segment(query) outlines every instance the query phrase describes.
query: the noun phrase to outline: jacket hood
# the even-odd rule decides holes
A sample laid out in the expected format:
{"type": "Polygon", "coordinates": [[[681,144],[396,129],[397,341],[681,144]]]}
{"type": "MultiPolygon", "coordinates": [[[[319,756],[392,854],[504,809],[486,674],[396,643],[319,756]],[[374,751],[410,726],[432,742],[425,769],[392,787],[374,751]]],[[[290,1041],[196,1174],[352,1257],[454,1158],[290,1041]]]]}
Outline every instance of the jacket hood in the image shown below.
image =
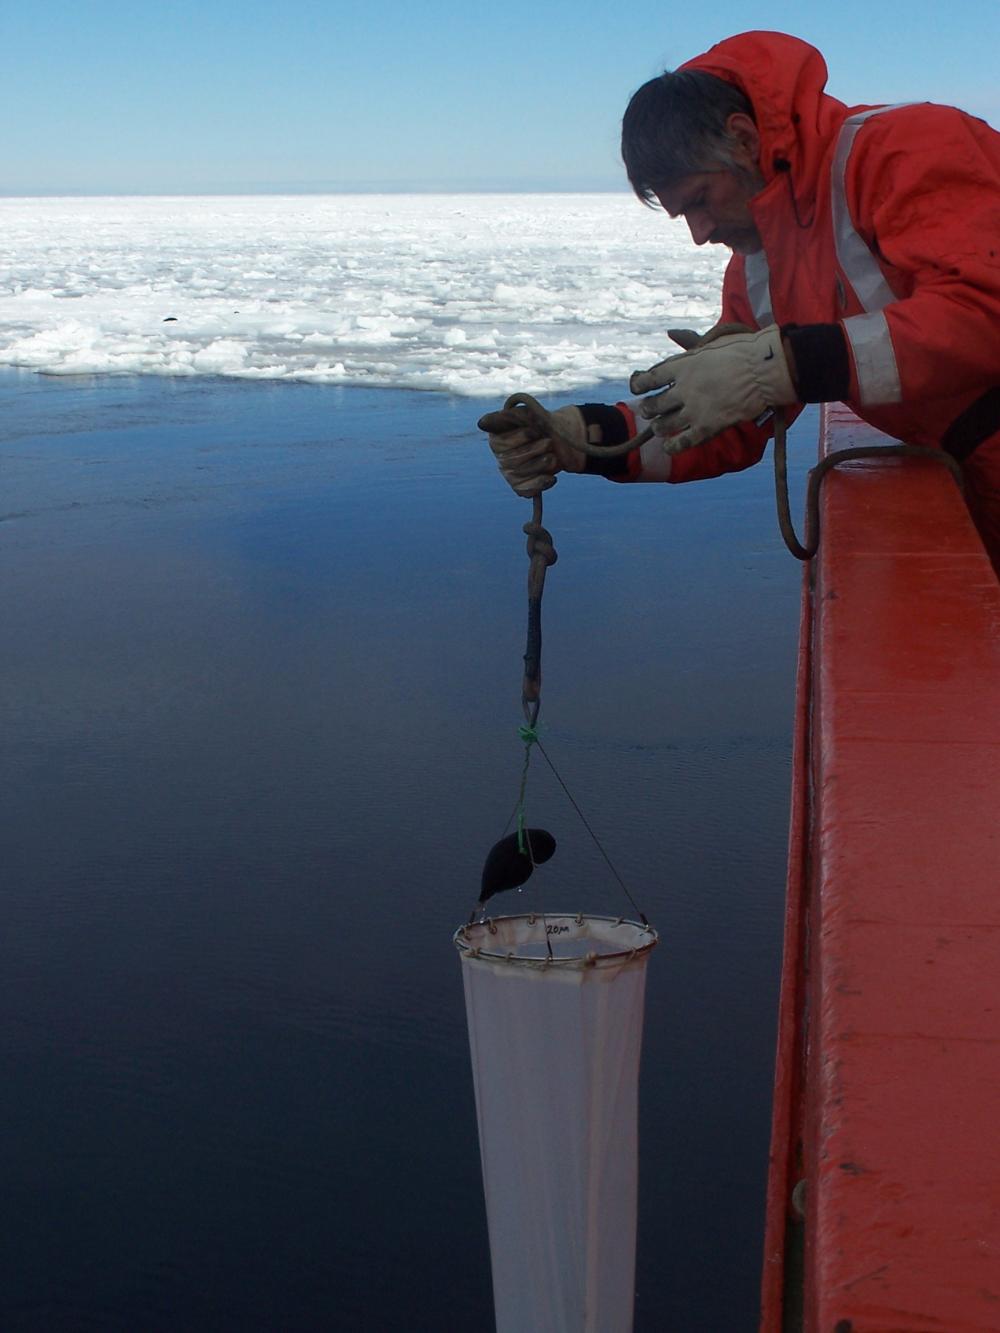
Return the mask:
{"type": "Polygon", "coordinates": [[[736,85],[751,101],[761,139],[760,169],[769,184],[778,173],[790,172],[795,197],[805,204],[813,196],[824,151],[849,111],[846,105],[824,92],[828,74],[826,63],[819,51],[800,39],[779,32],[753,31],[728,38],[679,67],[684,70],[701,70],[736,85]]]}

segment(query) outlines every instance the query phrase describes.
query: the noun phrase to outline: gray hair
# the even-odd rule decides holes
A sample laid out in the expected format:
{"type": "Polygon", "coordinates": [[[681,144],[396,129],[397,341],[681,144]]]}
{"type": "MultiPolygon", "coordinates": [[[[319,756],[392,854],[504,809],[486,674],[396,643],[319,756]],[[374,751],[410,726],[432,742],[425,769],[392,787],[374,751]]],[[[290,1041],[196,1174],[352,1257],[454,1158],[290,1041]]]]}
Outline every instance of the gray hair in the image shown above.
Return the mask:
{"type": "Polygon", "coordinates": [[[728,82],[701,71],[689,70],[677,72],[667,71],[638,88],[630,100],[623,119],[621,152],[631,186],[641,202],[655,207],[657,192],[694,173],[720,169],[742,171],[732,153],[738,143],[725,127],[729,116],[740,111],[755,120],[752,104],[740,90],[728,82]]]}

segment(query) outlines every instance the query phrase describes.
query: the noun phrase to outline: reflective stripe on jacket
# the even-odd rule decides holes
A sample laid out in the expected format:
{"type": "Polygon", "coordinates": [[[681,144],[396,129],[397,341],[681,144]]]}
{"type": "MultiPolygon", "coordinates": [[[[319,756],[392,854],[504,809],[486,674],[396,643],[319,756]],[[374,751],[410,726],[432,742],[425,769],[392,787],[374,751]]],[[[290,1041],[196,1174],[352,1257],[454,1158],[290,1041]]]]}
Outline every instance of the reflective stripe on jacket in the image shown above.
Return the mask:
{"type": "MultiPolygon", "coordinates": [[[[766,184],[749,205],[764,246],[757,255],[732,257],[724,279],[722,321],[753,324],[842,324],[851,351],[853,376],[847,404],[879,429],[912,443],[948,447],[961,457],[980,444],[975,462],[1000,474],[1000,133],[960,110],[932,104],[850,108],[825,93],[826,65],[814,47],[784,34],[756,32],[729,39],[686,65],[735,83],[751,100],[761,138],[760,166],[766,184]]],[[[672,481],[692,480],[746,467],[760,459],[769,432],[745,424],[674,458],[672,481]]]]}

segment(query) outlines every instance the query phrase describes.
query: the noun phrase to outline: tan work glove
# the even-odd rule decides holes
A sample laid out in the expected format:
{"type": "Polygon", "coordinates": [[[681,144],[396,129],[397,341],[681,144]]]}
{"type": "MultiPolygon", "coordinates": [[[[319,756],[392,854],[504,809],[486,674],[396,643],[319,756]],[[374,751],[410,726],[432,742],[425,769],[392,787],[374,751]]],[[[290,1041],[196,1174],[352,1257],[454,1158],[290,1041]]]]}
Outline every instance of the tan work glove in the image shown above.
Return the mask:
{"type": "Polygon", "coordinates": [[[651,422],[655,433],[663,438],[663,448],[672,454],[705,442],[731,425],[758,418],[769,409],[797,402],[797,396],[782,346],[780,329],[774,324],[760,331],[728,334],[720,332],[701,341],[699,346],[632,375],[629,386],[634,394],[645,394],[656,389],[665,389],[639,405],[639,415],[651,422]]]}
{"type": "MultiPolygon", "coordinates": [[[[496,457],[501,473],[517,494],[524,497],[531,497],[554,485],[558,471],[583,472],[587,456],[558,438],[546,436],[543,427],[525,408],[514,407],[484,415],[478,422],[479,428],[488,433],[490,447],[496,457]]],[[[559,430],[570,439],[587,443],[587,427],[582,414],[576,406],[559,408],[550,414],[559,430]]]]}

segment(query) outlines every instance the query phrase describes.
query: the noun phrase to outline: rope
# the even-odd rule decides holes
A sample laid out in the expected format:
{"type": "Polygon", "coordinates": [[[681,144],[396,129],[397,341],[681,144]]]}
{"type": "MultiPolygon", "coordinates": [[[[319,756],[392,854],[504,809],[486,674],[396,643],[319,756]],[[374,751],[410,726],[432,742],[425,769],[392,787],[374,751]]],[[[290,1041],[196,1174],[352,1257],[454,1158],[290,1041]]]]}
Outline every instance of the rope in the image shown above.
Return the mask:
{"type": "MultiPolygon", "coordinates": [[[[882,446],[862,446],[836,451],[826,456],[808,473],[804,543],[799,541],[791,518],[787,474],[787,424],[785,411],[774,409],[775,436],[773,453],[777,515],[782,538],[791,554],[800,561],[808,561],[817,553],[820,539],[820,490],[824,477],[841,463],[876,457],[920,458],[934,461],[948,468],[961,490],[965,487],[960,464],[942,449],[900,443],[882,446]]],[[[534,508],[532,522],[523,527],[529,537],[528,552],[533,559],[535,553],[546,562],[536,566],[533,560],[529,581],[529,609],[533,606],[532,597],[537,597],[539,608],[529,611],[529,649],[526,655],[525,691],[523,697],[533,702],[534,716],[526,715],[532,724],[537,715],[541,652],[540,601],[544,584],[545,568],[557,559],[551,536],[542,526],[542,502],[540,493],[533,498],[534,508]]],[[[550,413],[531,395],[520,393],[509,396],[503,408],[523,407],[534,416],[546,435],[555,437],[574,450],[595,457],[618,457],[639,447],[653,437],[652,427],[646,427],[633,438],[614,446],[601,446],[569,437],[561,431],[550,413]]],[[[751,331],[748,326],[734,325],[717,326],[699,341],[700,346],[728,334],[751,331]]]]}
{"type": "Polygon", "coordinates": [[[785,412],[778,408],[775,412],[774,463],[775,491],[779,528],[786,546],[793,556],[801,561],[809,561],[818,552],[820,538],[820,489],[825,476],[840,464],[863,458],[894,457],[930,459],[947,467],[962,490],[964,483],[960,465],[951,455],[940,449],[904,444],[863,446],[835,451],[827,455],[809,472],[805,505],[806,514],[804,543],[799,542],[790,513],[787,473],[787,427],[785,412]]]}
{"type": "MultiPolygon", "coordinates": [[[[542,493],[533,496],[532,520],[522,527],[527,537],[527,553],[529,558],[528,597],[529,613],[522,688],[522,708],[529,727],[535,727],[540,703],[542,631],[541,624],[541,603],[547,569],[558,559],[551,535],[543,525],[542,493]]],[[[534,397],[525,393],[515,393],[507,398],[503,405],[505,411],[518,407],[524,408],[534,417],[546,436],[555,437],[577,451],[596,457],[617,457],[639,447],[653,436],[652,427],[647,427],[631,439],[613,446],[602,446],[570,438],[561,430],[550,412],[534,397]]]]}
{"type": "MultiPolygon", "coordinates": [[[[518,730],[525,747],[518,798],[515,808],[519,852],[528,854],[534,866],[534,858],[525,828],[526,791],[532,746],[536,744],[621,889],[644,925],[648,927],[648,919],[641,910],[542,744],[537,733],[537,723],[540,706],[542,633],[541,608],[546,571],[558,558],[551,535],[543,525],[542,493],[532,496],[533,507],[532,520],[522,527],[526,535],[529,561],[528,590],[528,619],[522,688],[522,707],[526,721],[518,730]]],[[[544,407],[528,394],[514,394],[505,401],[504,409],[521,405],[537,416],[547,433],[556,435],[577,449],[599,456],[611,456],[624,453],[652,437],[652,428],[647,428],[633,439],[616,446],[604,447],[567,440],[544,407]]],[[[551,944],[546,935],[547,952],[552,956],[551,944]]]]}
{"type": "Polygon", "coordinates": [[[533,725],[519,727],[519,735],[525,747],[518,801],[516,808],[516,823],[519,852],[523,855],[526,850],[533,866],[535,865],[534,858],[530,845],[530,838],[526,839],[525,832],[525,820],[526,790],[532,744],[539,742],[537,733],[533,725]]]}
{"type": "Polygon", "coordinates": [[[570,438],[560,430],[551,413],[534,397],[525,393],[515,393],[506,399],[503,406],[504,411],[523,406],[544,428],[544,437],[554,436],[577,451],[595,457],[611,458],[623,455],[640,446],[652,438],[654,433],[652,427],[646,427],[634,437],[616,445],[597,445],[587,441],[570,438]]]}
{"type": "Polygon", "coordinates": [[[522,708],[529,728],[534,728],[540,704],[542,632],[541,607],[546,571],[558,558],[550,535],[542,524],[543,509],[541,493],[533,496],[533,514],[531,522],[524,525],[523,530],[527,536],[527,553],[529,558],[528,593],[528,623],[522,687],[522,708]]]}
{"type": "MultiPolygon", "coordinates": [[[[519,850],[534,860],[525,829],[526,791],[532,744],[536,744],[621,889],[645,926],[648,922],[539,739],[536,728],[540,706],[542,633],[541,609],[546,571],[558,559],[551,534],[543,525],[542,492],[533,496],[532,520],[524,525],[529,561],[528,590],[528,620],[522,689],[522,708],[527,725],[518,729],[525,748],[516,813],[519,850]]],[[[964,483],[959,463],[941,450],[904,444],[866,446],[836,451],[826,456],[808,474],[804,544],[797,538],[790,510],[787,473],[787,422],[784,410],[774,410],[774,468],[776,504],[780,533],[791,555],[804,562],[814,558],[820,542],[820,489],[825,476],[841,463],[870,457],[902,457],[931,459],[947,466],[961,488],[964,483]]],[[[653,437],[652,427],[647,427],[634,437],[614,446],[601,446],[568,437],[560,429],[547,409],[532,396],[521,392],[507,397],[503,410],[522,407],[534,417],[546,436],[554,436],[575,450],[594,457],[616,457],[632,451],[653,437]]],[[[703,341],[729,333],[747,331],[739,326],[724,326],[711,331],[703,341]]]]}
{"type": "MultiPolygon", "coordinates": [[[[522,769],[518,799],[501,836],[505,837],[510,824],[516,820],[518,850],[522,855],[527,854],[533,868],[537,867],[531,841],[530,831],[525,828],[526,791],[532,745],[539,742],[537,732],[532,724],[519,727],[519,735],[525,746],[525,751],[522,769]]],[[[548,932],[544,909],[540,908],[537,914],[546,928],[544,932],[545,943],[548,957],[552,959],[554,955],[548,932]]],[[[469,924],[474,923],[475,907],[469,917],[469,924]]]]}
{"type": "Polygon", "coordinates": [[[649,925],[648,919],[639,907],[588,821],[540,741],[537,742],[539,750],[583,824],[605,862],[634,910],[638,915],[645,926],[649,925]]]}

